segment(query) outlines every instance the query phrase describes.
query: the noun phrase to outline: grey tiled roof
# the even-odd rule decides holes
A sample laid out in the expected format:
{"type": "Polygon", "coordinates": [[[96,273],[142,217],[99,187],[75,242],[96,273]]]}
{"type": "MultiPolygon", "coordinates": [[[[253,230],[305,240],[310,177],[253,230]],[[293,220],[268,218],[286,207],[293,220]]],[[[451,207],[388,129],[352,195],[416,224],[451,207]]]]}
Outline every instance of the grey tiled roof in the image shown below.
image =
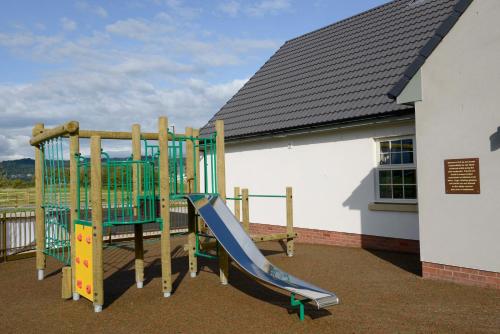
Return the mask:
{"type": "Polygon", "coordinates": [[[362,119],[387,116],[413,112],[413,107],[397,105],[393,99],[400,91],[456,21],[471,0],[396,0],[286,42],[228,102],[214,116],[201,130],[201,135],[213,132],[213,124],[216,119],[224,119],[226,136],[231,139],[319,126],[362,119]]]}

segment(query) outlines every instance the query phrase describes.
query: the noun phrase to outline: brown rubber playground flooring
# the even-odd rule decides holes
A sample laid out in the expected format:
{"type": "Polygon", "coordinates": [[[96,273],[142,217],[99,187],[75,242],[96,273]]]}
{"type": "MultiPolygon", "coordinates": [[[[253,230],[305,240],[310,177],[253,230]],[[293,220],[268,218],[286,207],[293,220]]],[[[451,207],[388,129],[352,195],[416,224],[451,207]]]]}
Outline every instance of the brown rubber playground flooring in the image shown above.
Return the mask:
{"type": "Polygon", "coordinates": [[[105,308],[101,314],[93,313],[92,304],[86,300],[74,301],[60,299],[61,276],[58,262],[48,258],[45,281],[36,281],[34,258],[4,263],[0,263],[0,333],[258,333],[500,333],[500,291],[420,279],[418,256],[387,252],[317,245],[297,244],[295,256],[291,258],[285,257],[278,241],[258,245],[274,264],[294,275],[337,293],[342,303],[325,311],[318,311],[313,306],[306,307],[306,320],[300,323],[297,312],[289,308],[289,294],[259,284],[240,272],[235,266],[231,266],[229,286],[221,286],[215,273],[216,265],[213,261],[200,259],[200,272],[196,278],[189,278],[187,256],[181,245],[186,241],[183,237],[172,238],[174,294],[168,299],[162,297],[160,282],[159,242],[147,241],[145,246],[146,252],[145,287],[141,290],[135,287],[133,265],[133,244],[107,248],[104,254],[105,266],[105,308]]]}

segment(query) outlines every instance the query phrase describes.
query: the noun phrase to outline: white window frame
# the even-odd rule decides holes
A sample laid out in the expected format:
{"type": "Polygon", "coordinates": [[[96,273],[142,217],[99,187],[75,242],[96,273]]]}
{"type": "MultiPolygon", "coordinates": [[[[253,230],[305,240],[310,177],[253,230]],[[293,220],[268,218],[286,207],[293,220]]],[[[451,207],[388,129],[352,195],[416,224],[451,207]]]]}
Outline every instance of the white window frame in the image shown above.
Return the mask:
{"type": "Polygon", "coordinates": [[[380,193],[379,170],[398,170],[413,169],[417,172],[417,151],[415,135],[411,134],[412,135],[407,135],[375,138],[376,149],[376,153],[375,184],[375,194],[377,202],[386,203],[399,203],[414,204],[418,203],[418,179],[417,182],[417,199],[398,199],[380,198],[380,193]],[[391,165],[393,164],[381,165],[380,162],[380,153],[381,155],[380,146],[381,142],[398,140],[402,140],[404,139],[412,139],[413,143],[413,163],[409,164],[399,164],[391,165]]]}

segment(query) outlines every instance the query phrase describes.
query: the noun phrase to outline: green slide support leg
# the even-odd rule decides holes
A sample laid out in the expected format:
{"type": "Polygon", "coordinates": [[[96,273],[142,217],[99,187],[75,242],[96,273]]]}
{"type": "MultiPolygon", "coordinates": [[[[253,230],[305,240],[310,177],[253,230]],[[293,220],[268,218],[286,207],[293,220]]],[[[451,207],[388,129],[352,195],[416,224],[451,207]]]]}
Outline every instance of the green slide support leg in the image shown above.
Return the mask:
{"type": "Polygon", "coordinates": [[[291,304],[292,308],[300,307],[299,308],[299,315],[300,321],[303,321],[304,319],[304,303],[308,302],[308,300],[301,300],[295,299],[295,293],[292,293],[291,296],[291,304]]]}

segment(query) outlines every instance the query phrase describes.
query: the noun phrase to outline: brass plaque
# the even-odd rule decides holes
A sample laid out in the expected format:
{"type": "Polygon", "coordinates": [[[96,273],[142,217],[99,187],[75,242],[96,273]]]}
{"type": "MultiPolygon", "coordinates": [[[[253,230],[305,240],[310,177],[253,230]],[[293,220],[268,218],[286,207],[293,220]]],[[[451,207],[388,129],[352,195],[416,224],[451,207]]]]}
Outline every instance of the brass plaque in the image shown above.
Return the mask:
{"type": "Polygon", "coordinates": [[[446,194],[480,194],[479,158],[466,158],[462,159],[449,159],[444,161],[445,173],[445,188],[446,194]]]}

